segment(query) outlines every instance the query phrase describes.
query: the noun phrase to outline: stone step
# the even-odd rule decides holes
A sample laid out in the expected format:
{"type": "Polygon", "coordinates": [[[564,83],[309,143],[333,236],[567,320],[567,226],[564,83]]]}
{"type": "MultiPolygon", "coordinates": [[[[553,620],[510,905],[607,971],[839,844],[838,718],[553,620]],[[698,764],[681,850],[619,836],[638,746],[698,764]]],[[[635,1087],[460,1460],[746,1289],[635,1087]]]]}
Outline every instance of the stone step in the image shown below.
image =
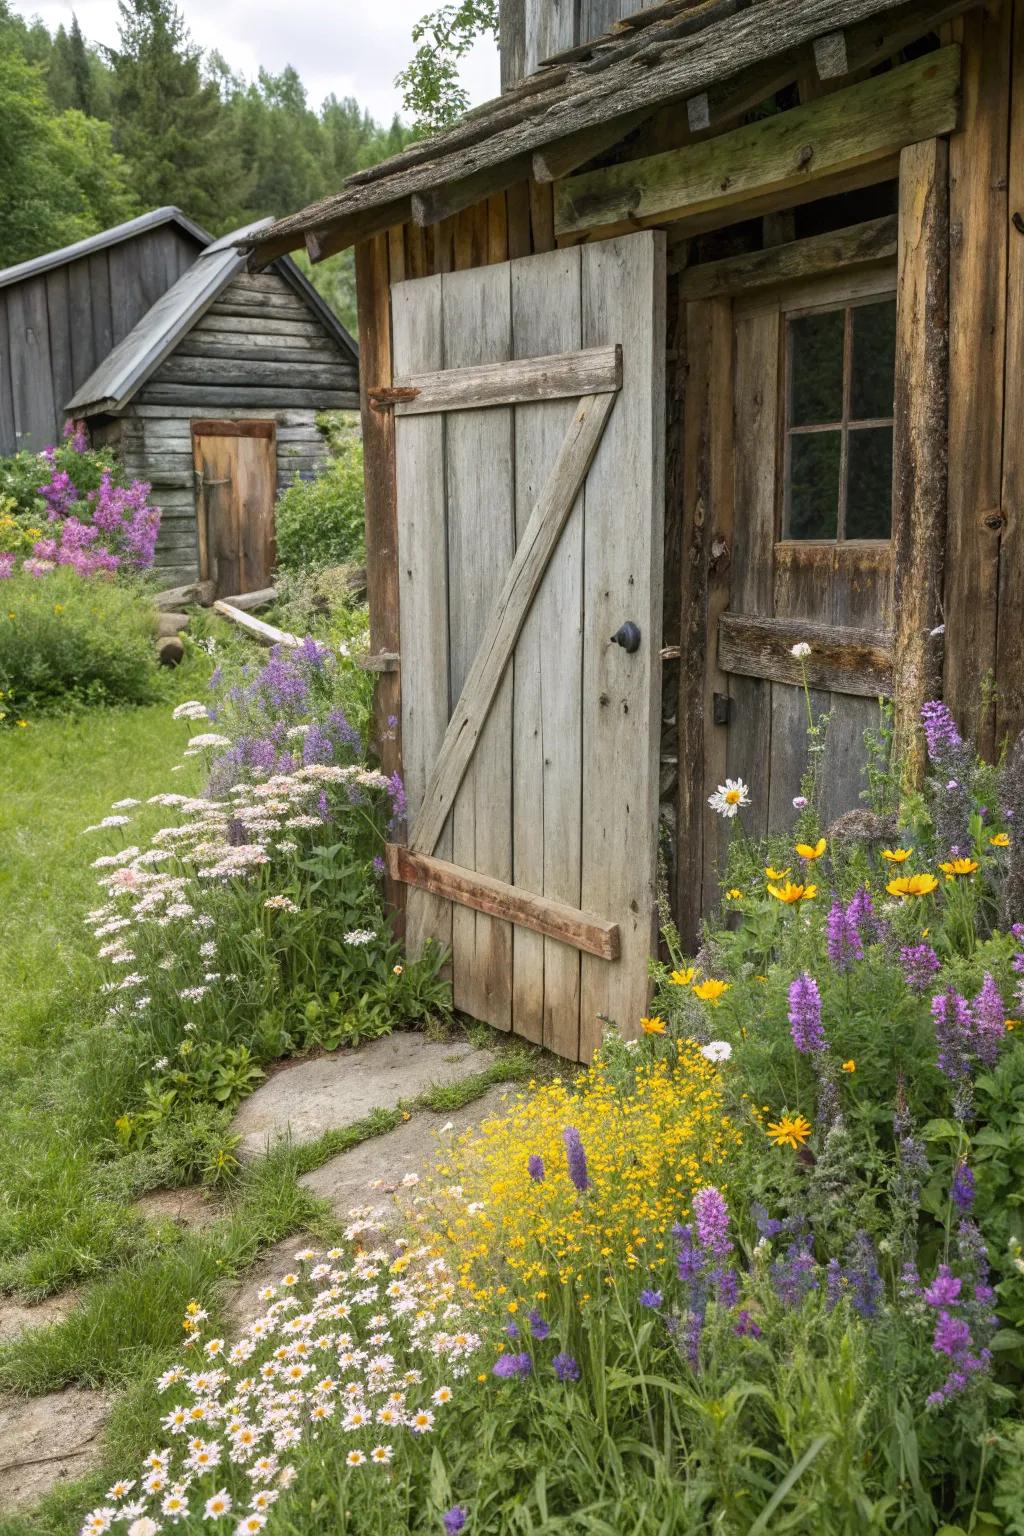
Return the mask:
{"type": "Polygon", "coordinates": [[[110,1410],[110,1399],[103,1393],[71,1386],[61,1391],[27,1399],[0,1399],[0,1512],[6,1514],[31,1507],[64,1481],[81,1478],[101,1460],[100,1441],[110,1410]]]}

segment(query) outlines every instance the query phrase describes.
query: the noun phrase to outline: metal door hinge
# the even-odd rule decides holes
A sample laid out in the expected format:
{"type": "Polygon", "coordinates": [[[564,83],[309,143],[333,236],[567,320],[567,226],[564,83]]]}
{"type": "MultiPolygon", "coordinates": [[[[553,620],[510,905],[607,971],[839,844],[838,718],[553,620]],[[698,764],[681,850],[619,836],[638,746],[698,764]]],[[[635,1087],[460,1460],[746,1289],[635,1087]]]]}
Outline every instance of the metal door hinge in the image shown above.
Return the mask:
{"type": "Polygon", "coordinates": [[[713,696],[713,724],[726,727],[730,722],[732,702],[731,696],[715,692],[713,696]]]}

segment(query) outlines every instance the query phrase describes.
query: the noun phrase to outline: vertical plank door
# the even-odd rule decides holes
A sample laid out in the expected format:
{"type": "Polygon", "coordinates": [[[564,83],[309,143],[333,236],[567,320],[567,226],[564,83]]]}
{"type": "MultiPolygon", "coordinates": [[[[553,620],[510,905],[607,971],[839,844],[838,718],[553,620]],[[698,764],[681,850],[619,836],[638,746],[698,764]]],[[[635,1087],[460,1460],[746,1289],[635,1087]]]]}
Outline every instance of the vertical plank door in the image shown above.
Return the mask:
{"type": "Polygon", "coordinates": [[[408,884],[407,934],[414,953],[431,938],[450,951],[455,1001],[462,1010],[575,1059],[590,1059],[608,1017],[634,1033],[648,997],[647,963],[655,937],[657,754],[663,498],[664,245],[661,234],[646,232],[596,246],[565,250],[397,284],[392,290],[401,633],[402,722],[410,845],[388,850],[391,873],[408,884]],[[629,649],[611,638],[628,622],[638,631],[629,649]]]}
{"type": "Polygon", "coordinates": [[[193,458],[195,472],[200,578],[214,581],[217,597],[258,590],[270,585],[275,559],[274,522],[276,486],[276,429],[273,421],[203,421],[192,422],[193,458]]]}

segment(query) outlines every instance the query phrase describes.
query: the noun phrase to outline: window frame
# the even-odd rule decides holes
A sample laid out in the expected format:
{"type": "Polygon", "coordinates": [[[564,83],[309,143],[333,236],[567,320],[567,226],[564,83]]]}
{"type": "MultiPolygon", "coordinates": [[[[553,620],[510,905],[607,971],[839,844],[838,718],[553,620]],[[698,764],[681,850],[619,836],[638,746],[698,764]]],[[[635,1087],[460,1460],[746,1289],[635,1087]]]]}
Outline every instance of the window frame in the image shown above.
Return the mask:
{"type": "MultiPolygon", "coordinates": [[[[762,295],[737,295],[733,304],[734,318],[772,310],[778,315],[776,402],[776,453],[771,472],[775,490],[775,542],[789,546],[887,550],[892,546],[893,532],[886,538],[847,538],[838,536],[803,539],[789,537],[786,527],[786,494],[788,470],[788,320],[791,315],[851,308],[889,298],[899,304],[898,268],[892,261],[855,271],[831,273],[816,278],[787,282],[762,295]]],[[[895,418],[866,418],[857,425],[877,424],[895,427],[895,418]]],[[[844,459],[841,469],[845,479],[845,456],[847,444],[843,441],[844,459]]],[[[844,324],[844,347],[847,340],[844,324]]]]}

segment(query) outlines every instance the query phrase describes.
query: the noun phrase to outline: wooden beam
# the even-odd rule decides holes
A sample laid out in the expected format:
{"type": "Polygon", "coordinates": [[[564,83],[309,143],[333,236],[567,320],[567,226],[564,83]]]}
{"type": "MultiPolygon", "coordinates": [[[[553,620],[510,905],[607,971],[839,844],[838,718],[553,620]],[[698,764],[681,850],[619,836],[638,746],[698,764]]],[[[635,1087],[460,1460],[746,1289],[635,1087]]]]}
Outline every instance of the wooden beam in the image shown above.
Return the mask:
{"type": "Polygon", "coordinates": [[[1014,147],[1010,158],[1008,200],[1009,207],[1006,357],[1015,361],[1006,369],[1001,505],[1007,515],[1000,546],[996,675],[996,743],[1013,742],[1024,727],[1024,435],[1019,428],[1024,419],[1024,252],[1024,228],[1021,223],[1024,202],[1024,8],[1016,7],[1011,75],[1014,82],[1008,142],[1014,147]]]}
{"type": "Polygon", "coordinates": [[[895,262],[897,251],[897,217],[893,215],[756,252],[747,253],[685,268],[680,277],[681,294],[688,300],[741,294],[827,273],[895,262]]]}
{"type": "Polygon", "coordinates": [[[805,668],[809,686],[867,697],[891,696],[893,692],[893,637],[883,632],[817,624],[793,619],[765,618],[726,612],[718,623],[718,667],[724,672],[802,686],[805,668]],[[802,663],[790,653],[796,643],[810,644],[811,652],[802,663]]]}
{"type": "Polygon", "coordinates": [[[570,174],[611,149],[649,119],[650,111],[643,110],[595,126],[580,133],[571,134],[562,139],[553,141],[535,152],[532,157],[532,172],[534,180],[541,183],[554,182],[570,174]]]}
{"type": "Polygon", "coordinates": [[[460,180],[444,183],[414,194],[411,200],[412,216],[416,224],[422,227],[433,225],[448,217],[477,205],[529,177],[531,169],[531,156],[522,155],[496,165],[488,166],[460,180]]]}
{"type": "Polygon", "coordinates": [[[532,601],[588,471],[616,397],[612,392],[582,398],[547,481],[539,496],[484,631],[431,774],[409,844],[414,851],[430,855],[435,848],[484,725],[532,601]]]}
{"type": "Polygon", "coordinates": [[[300,638],[267,623],[223,600],[218,600],[213,603],[213,611],[236,625],[265,645],[281,645],[287,648],[296,648],[302,644],[300,638]]]}
{"type": "Polygon", "coordinates": [[[489,876],[471,871],[445,861],[414,853],[400,845],[388,844],[386,851],[388,869],[392,879],[424,889],[437,896],[542,934],[590,954],[611,961],[618,960],[620,952],[620,926],[547,897],[527,892],[489,876]]]}
{"type": "Polygon", "coordinates": [[[617,391],[622,383],[621,347],[616,345],[557,355],[470,366],[411,376],[401,382],[402,397],[395,402],[395,415],[405,417],[440,411],[451,411],[580,397],[617,391]]]}
{"type": "Polygon", "coordinates": [[[378,234],[392,227],[408,222],[412,216],[411,199],[407,196],[384,201],[372,209],[357,209],[325,226],[312,228],[305,232],[304,242],[310,261],[315,264],[378,234]]]}
{"type": "Polygon", "coordinates": [[[676,150],[569,178],[555,188],[556,234],[569,235],[687,220],[712,213],[722,223],[742,216],[763,199],[810,188],[820,197],[832,181],[891,160],[906,144],[954,130],[958,121],[960,49],[950,47],[811,103],[676,150]]]}
{"type": "Polygon", "coordinates": [[[936,632],[941,624],[947,495],[948,342],[948,146],[944,140],[929,140],[906,148],[901,155],[894,420],[892,541],[895,631],[893,672],[895,711],[894,762],[902,764],[908,785],[920,786],[927,761],[920,726],[921,705],[941,695],[943,640],[936,632]]]}
{"type": "Polygon", "coordinates": [[[841,30],[831,32],[813,40],[813,51],[816,71],[819,79],[823,81],[842,77],[849,72],[849,67],[845,34],[841,30]]]}

